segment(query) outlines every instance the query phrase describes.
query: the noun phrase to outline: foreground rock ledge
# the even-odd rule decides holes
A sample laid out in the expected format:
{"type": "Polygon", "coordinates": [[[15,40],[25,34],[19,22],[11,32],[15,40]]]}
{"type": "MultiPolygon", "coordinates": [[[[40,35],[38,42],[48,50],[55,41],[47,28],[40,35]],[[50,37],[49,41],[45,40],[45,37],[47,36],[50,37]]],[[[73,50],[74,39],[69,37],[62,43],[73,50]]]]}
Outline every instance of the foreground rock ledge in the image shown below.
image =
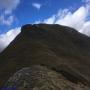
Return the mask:
{"type": "Polygon", "coordinates": [[[15,88],[17,90],[90,90],[90,88],[86,86],[85,86],[81,83],[76,84],[71,82],[64,77],[63,75],[52,70],[47,68],[48,67],[42,66],[36,65],[38,66],[33,66],[24,68],[15,73],[12,77],[10,77],[5,86],[5,87],[10,88],[15,88]]]}

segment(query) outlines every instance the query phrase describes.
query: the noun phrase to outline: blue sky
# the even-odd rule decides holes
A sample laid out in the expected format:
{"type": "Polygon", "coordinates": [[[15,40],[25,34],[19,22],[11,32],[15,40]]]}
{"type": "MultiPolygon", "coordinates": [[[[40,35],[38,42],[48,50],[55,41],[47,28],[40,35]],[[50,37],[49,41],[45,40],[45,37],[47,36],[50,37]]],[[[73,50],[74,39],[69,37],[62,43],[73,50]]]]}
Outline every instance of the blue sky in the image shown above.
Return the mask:
{"type": "MultiPolygon", "coordinates": [[[[49,17],[58,12],[59,8],[60,9],[70,8],[72,11],[72,12],[79,8],[79,7],[82,3],[82,1],[80,0],[18,0],[19,2],[20,3],[15,3],[18,5],[14,8],[16,9],[12,9],[11,13],[5,15],[5,10],[8,8],[4,8],[5,6],[3,8],[3,10],[0,10],[0,15],[2,16],[3,14],[5,19],[6,19],[10,17],[11,15],[13,20],[5,20],[10,22],[10,26],[8,23],[3,23],[3,21],[0,21],[0,33],[2,33],[6,32],[10,29],[20,26],[24,25],[22,24],[30,23],[34,23],[36,21],[45,19],[49,17]],[[37,4],[38,6],[33,5],[33,4],[37,4]],[[39,5],[39,9],[38,7],[39,5]]],[[[8,0],[0,0],[0,2],[6,2],[4,3],[9,5],[5,5],[7,6],[12,4],[12,2],[6,3],[7,1],[8,0]]],[[[10,0],[8,1],[13,1],[14,0],[10,0]]],[[[12,6],[11,8],[13,8],[12,6]]]]}
{"type": "Polygon", "coordinates": [[[2,49],[6,47],[17,35],[19,32],[20,34],[20,27],[25,24],[29,23],[33,24],[34,23],[42,23],[55,24],[59,24],[69,26],[74,28],[80,32],[85,34],[89,36],[90,36],[90,29],[89,31],[90,25],[90,0],[0,0],[0,45],[2,48],[2,49]]]}

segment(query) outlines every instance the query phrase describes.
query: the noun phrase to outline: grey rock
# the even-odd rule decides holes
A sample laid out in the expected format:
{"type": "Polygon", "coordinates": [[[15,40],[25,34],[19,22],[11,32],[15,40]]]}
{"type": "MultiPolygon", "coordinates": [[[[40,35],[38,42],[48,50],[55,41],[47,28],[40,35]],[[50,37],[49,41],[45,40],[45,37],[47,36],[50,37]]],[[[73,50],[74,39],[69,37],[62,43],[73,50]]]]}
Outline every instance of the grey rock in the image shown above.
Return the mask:
{"type": "Polygon", "coordinates": [[[15,73],[12,77],[10,77],[5,86],[5,87],[10,88],[15,88],[17,90],[90,90],[90,88],[86,86],[85,87],[82,83],[78,82],[78,84],[73,83],[66,79],[63,75],[52,70],[47,68],[48,67],[42,66],[36,65],[38,66],[33,66],[24,68],[15,73]]]}

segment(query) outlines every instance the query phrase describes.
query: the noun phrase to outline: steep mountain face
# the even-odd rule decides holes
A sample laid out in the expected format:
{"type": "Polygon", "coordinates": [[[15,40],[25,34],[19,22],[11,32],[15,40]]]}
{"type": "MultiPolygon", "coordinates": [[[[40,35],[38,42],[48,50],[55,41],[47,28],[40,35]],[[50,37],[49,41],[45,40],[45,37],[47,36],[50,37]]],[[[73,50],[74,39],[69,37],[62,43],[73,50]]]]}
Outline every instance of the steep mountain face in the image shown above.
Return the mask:
{"type": "Polygon", "coordinates": [[[1,53],[0,58],[0,86],[4,85],[4,84],[9,77],[18,70],[23,68],[25,67],[29,67],[32,65],[43,65],[53,70],[63,74],[63,76],[64,76],[71,81],[71,82],[76,83],[80,82],[86,85],[90,86],[90,37],[84,36],[86,35],[81,34],[72,28],[71,28],[64,26],[57,25],[39,24],[31,25],[27,24],[27,25],[22,26],[21,33],[16,37],[14,41],[12,41],[10,45],[1,53]],[[71,76],[72,78],[72,79],[69,77],[67,76],[71,76]],[[76,79],[74,81],[74,78],[78,78],[76,79]]]}

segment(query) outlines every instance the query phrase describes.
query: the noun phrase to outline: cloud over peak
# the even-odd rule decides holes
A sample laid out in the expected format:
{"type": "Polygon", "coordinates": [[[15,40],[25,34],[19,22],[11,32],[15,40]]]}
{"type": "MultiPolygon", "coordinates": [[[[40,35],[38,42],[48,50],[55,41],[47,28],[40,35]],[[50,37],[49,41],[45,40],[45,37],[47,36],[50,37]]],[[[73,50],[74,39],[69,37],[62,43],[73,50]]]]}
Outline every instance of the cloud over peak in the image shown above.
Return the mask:
{"type": "Polygon", "coordinates": [[[85,3],[85,5],[80,6],[78,9],[73,12],[72,11],[72,10],[67,8],[63,9],[60,9],[57,13],[46,19],[39,21],[35,21],[41,23],[55,24],[59,24],[72,27],[73,28],[74,28],[80,32],[89,36],[90,36],[90,20],[88,20],[88,17],[90,17],[90,12],[89,14],[90,10],[90,3],[85,3]]]}

